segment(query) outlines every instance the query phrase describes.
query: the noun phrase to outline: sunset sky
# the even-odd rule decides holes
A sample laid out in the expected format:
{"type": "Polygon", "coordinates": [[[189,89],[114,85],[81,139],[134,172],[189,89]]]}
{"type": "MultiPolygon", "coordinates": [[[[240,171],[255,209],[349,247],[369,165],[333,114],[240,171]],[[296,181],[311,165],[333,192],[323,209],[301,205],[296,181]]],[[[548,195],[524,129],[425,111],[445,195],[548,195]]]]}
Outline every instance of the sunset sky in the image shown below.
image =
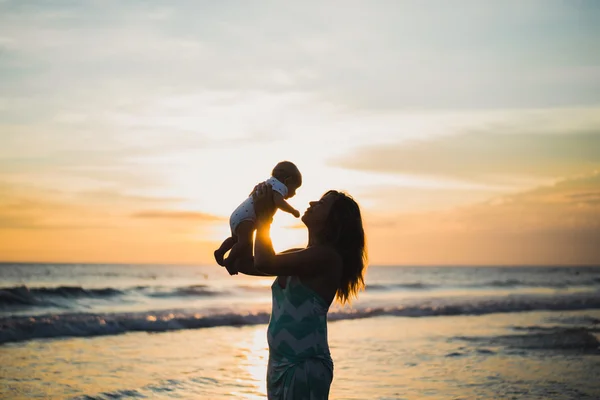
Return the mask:
{"type": "MultiPolygon", "coordinates": [[[[297,163],[305,182],[290,203],[302,211],[329,188],[348,191],[363,208],[372,265],[600,264],[600,3],[596,1],[333,1],[329,2],[205,1],[0,1],[0,261],[167,263],[213,264],[212,251],[228,233],[228,215],[281,159],[297,163]]],[[[293,217],[280,212],[275,216],[274,241],[277,250],[306,243],[306,232],[293,217]]]]}

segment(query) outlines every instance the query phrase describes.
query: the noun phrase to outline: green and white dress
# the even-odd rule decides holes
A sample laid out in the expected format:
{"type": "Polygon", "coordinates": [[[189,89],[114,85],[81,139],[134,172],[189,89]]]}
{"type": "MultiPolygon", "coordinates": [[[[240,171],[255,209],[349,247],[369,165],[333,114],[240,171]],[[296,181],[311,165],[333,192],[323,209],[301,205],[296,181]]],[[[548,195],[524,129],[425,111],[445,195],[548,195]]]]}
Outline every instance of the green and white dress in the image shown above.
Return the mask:
{"type": "Polygon", "coordinates": [[[269,399],[302,400],[314,400],[327,399],[333,376],[333,362],[330,354],[327,337],[327,313],[329,307],[319,295],[303,284],[298,277],[287,277],[285,288],[281,287],[277,278],[272,285],[272,311],[267,333],[269,348],[269,359],[267,373],[267,393],[269,399]]]}

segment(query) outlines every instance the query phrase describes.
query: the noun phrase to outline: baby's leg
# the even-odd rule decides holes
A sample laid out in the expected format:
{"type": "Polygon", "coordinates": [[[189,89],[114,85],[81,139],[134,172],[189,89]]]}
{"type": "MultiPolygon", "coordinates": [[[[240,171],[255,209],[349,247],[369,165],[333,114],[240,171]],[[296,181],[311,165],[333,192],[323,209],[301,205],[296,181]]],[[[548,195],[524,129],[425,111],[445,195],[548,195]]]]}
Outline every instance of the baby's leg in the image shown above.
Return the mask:
{"type": "Polygon", "coordinates": [[[237,274],[238,272],[235,268],[235,260],[240,257],[245,257],[252,256],[253,236],[255,228],[254,222],[250,220],[245,220],[240,223],[236,229],[237,242],[233,246],[228,256],[224,261],[225,266],[230,274],[231,275],[237,274]]]}
{"type": "Polygon", "coordinates": [[[221,245],[218,249],[214,251],[214,256],[216,261],[219,265],[224,266],[224,255],[225,255],[227,251],[231,250],[234,245],[237,241],[237,237],[235,236],[231,236],[224,240],[221,245]]]}

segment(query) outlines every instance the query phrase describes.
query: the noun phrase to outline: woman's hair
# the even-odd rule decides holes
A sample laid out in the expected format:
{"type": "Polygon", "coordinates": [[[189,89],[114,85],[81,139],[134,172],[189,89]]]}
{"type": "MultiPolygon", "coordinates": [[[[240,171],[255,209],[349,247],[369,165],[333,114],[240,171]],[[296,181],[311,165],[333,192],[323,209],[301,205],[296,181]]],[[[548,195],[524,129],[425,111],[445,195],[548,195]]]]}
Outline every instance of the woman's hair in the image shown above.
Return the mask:
{"type": "Polygon", "coordinates": [[[327,242],[331,243],[342,257],[343,263],[343,270],[340,284],[335,297],[341,304],[350,303],[365,286],[364,275],[367,264],[367,252],[363,224],[360,209],[355,200],[346,193],[330,190],[322,196],[335,195],[336,199],[332,205],[325,225],[324,238],[327,242]]]}

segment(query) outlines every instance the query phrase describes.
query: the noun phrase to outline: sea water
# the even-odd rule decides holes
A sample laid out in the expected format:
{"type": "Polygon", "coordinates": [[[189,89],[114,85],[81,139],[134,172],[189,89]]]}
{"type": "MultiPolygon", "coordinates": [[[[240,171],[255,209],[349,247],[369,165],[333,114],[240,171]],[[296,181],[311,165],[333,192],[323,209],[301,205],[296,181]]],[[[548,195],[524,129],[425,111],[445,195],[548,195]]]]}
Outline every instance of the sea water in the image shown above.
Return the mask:
{"type": "MultiPolygon", "coordinates": [[[[267,356],[266,327],[269,319],[271,278],[228,275],[223,268],[211,266],[58,264],[0,264],[0,398],[84,398],[88,399],[129,398],[265,398],[265,376],[267,356]]],[[[335,367],[331,399],[512,398],[600,399],[600,346],[600,267],[370,267],[367,273],[367,288],[351,306],[332,305],[329,315],[329,340],[335,367]]]]}

